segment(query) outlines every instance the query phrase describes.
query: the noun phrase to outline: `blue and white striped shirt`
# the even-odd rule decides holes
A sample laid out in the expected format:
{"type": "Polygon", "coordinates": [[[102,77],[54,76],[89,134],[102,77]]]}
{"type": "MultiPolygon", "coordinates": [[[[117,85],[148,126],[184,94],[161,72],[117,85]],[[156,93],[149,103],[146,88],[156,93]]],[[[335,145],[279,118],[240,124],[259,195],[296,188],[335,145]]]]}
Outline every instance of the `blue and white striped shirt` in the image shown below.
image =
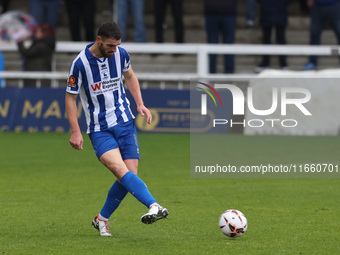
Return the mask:
{"type": "Polygon", "coordinates": [[[73,94],[79,94],[82,103],[86,118],[87,126],[87,133],[91,133],[104,130],[122,122],[126,122],[134,118],[130,108],[130,103],[126,96],[122,80],[122,73],[128,71],[131,65],[128,53],[122,47],[117,47],[117,50],[111,58],[104,57],[100,59],[92,55],[89,49],[94,43],[88,45],[79,54],[73,62],[70,69],[66,92],[73,94]]]}

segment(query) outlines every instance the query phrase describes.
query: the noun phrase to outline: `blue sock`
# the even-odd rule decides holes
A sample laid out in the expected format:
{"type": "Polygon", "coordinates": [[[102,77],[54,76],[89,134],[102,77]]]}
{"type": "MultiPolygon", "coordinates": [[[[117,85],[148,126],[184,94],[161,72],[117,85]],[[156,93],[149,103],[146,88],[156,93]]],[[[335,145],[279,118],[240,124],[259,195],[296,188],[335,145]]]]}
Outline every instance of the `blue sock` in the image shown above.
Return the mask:
{"type": "Polygon", "coordinates": [[[113,212],[117,209],[121,202],[127,194],[129,192],[117,181],[115,181],[108,193],[106,201],[100,213],[102,216],[108,219],[109,219],[113,212]]]}
{"type": "Polygon", "coordinates": [[[125,189],[129,192],[138,200],[142,203],[149,208],[151,204],[156,203],[158,202],[152,196],[144,182],[136,175],[130,171],[129,171],[121,178],[120,182],[125,189]]]}

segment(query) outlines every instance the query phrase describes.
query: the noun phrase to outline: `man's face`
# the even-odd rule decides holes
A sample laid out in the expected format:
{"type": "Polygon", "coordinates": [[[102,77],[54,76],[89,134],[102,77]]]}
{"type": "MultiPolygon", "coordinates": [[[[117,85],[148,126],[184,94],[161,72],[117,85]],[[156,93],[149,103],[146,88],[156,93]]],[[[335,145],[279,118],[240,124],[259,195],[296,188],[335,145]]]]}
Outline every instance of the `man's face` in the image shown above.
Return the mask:
{"type": "Polygon", "coordinates": [[[101,38],[100,37],[99,44],[99,49],[103,57],[105,57],[109,58],[113,56],[114,52],[116,52],[117,48],[117,46],[121,44],[121,39],[117,40],[111,39],[108,38],[104,40],[101,38]]]}

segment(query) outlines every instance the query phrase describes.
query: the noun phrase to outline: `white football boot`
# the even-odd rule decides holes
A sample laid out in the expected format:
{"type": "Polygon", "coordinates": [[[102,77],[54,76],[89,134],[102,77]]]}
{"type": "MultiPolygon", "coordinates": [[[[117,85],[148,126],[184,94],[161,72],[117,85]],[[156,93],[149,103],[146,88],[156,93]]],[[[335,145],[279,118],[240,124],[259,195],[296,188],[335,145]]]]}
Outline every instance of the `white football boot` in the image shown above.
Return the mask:
{"type": "Polygon", "coordinates": [[[109,224],[108,221],[105,221],[99,220],[97,216],[93,219],[92,223],[93,227],[98,230],[101,236],[112,236],[108,228],[108,224],[111,228],[110,222],[109,224]]]}
{"type": "Polygon", "coordinates": [[[161,219],[165,218],[169,215],[169,211],[165,208],[157,204],[150,207],[149,212],[141,217],[141,221],[146,224],[151,224],[161,219]]]}

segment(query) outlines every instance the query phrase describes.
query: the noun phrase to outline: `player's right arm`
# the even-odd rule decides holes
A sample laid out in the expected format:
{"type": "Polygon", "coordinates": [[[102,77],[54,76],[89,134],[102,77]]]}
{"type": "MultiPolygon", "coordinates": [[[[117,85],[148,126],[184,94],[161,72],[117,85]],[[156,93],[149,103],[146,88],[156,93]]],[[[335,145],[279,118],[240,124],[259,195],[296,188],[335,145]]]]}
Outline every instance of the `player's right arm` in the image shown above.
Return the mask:
{"type": "Polygon", "coordinates": [[[82,150],[83,148],[83,138],[79,125],[77,114],[77,106],[76,102],[77,94],[73,94],[66,92],[65,101],[66,112],[68,120],[70,124],[71,130],[71,136],[69,140],[71,146],[76,149],[78,150],[82,150]]]}

